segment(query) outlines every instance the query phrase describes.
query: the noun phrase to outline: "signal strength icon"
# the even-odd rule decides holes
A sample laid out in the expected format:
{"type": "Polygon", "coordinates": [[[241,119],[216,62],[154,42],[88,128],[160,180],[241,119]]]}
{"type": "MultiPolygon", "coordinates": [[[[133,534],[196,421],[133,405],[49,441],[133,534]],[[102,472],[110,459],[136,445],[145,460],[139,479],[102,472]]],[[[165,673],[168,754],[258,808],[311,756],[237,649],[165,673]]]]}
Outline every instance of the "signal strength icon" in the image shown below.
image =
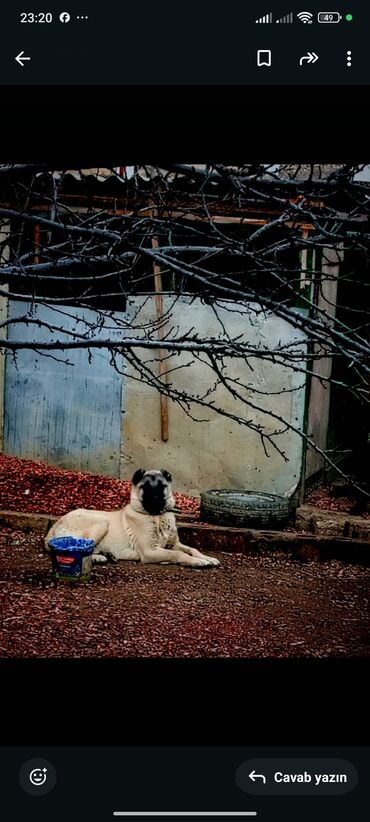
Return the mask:
{"type": "Polygon", "coordinates": [[[293,12],[290,13],[276,20],[276,23],[283,23],[285,24],[289,23],[293,23],[293,12]]]}
{"type": "Polygon", "coordinates": [[[261,17],[256,20],[255,19],[255,23],[272,23],[273,21],[272,16],[273,18],[272,12],[271,12],[261,17]]]}

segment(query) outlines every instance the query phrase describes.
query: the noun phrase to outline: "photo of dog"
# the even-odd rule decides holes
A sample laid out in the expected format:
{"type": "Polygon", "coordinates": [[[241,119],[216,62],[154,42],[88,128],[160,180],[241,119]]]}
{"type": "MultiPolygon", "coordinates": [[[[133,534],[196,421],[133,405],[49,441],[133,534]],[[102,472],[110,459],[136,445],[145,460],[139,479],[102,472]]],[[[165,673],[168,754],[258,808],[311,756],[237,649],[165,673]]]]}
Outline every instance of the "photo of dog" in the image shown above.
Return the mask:
{"type": "Polygon", "coordinates": [[[145,563],[176,564],[198,568],[220,566],[219,562],[216,558],[204,555],[194,548],[182,544],[179,539],[175,516],[176,505],[172,490],[172,475],[166,471],[155,469],[150,470],[138,469],[133,476],[130,503],[121,510],[113,511],[97,511],[85,509],[76,509],[59,518],[49,531],[45,539],[45,549],[49,552],[49,541],[55,537],[71,536],[95,540],[95,546],[93,557],[94,562],[107,562],[107,557],[114,561],[123,560],[139,561],[145,563]]]}

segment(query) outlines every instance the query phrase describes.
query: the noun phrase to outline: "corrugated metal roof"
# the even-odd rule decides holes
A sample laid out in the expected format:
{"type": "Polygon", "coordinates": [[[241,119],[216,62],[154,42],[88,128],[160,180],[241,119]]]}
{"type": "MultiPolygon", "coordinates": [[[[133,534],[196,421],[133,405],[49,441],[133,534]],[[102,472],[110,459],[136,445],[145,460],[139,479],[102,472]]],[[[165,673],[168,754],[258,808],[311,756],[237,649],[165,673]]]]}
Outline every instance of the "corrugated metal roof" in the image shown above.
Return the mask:
{"type": "MultiPolygon", "coordinates": [[[[52,172],[54,179],[60,179],[67,175],[73,176],[76,180],[81,181],[86,178],[93,177],[99,182],[104,182],[109,179],[116,178],[118,181],[125,182],[135,176],[139,177],[146,182],[159,177],[165,178],[167,182],[171,182],[178,177],[186,177],[186,173],[176,172],[170,172],[166,169],[150,165],[143,165],[141,166],[124,166],[111,168],[99,167],[84,169],[69,169],[62,171],[56,171],[52,172]]],[[[194,164],[189,167],[199,170],[206,170],[207,164],[194,164]]]]}
{"type": "MultiPolygon", "coordinates": [[[[251,164],[220,166],[220,172],[217,165],[186,163],[188,164],[172,164],[165,168],[153,165],[145,165],[110,167],[92,167],[50,171],[41,169],[37,171],[36,176],[51,176],[56,180],[60,180],[66,177],[72,177],[79,182],[92,178],[98,182],[114,181],[118,183],[124,183],[133,178],[148,182],[155,179],[162,179],[166,184],[193,178],[193,182],[209,175],[208,182],[216,184],[223,182],[223,169],[245,176],[254,175],[256,171],[256,166],[251,164]],[[193,169],[195,173],[191,175],[193,169]]],[[[261,163],[265,170],[264,174],[258,174],[258,179],[266,181],[271,180],[296,180],[300,182],[307,180],[317,181],[326,179],[344,167],[340,164],[316,163],[317,164],[261,163]]],[[[353,175],[353,181],[370,182],[369,166],[361,163],[353,175]]],[[[9,168],[8,165],[0,164],[0,170],[9,168]]],[[[26,170],[27,166],[18,167],[26,170]]],[[[29,171],[32,172],[32,164],[29,171]]]]}
{"type": "Polygon", "coordinates": [[[77,181],[81,181],[86,178],[92,177],[99,182],[103,182],[112,177],[121,182],[125,182],[133,176],[135,167],[133,166],[123,166],[111,168],[99,167],[84,169],[68,169],[64,171],[58,171],[50,172],[56,180],[60,179],[68,175],[73,176],[77,181]]]}
{"type": "MultiPolygon", "coordinates": [[[[177,165],[174,170],[169,170],[174,167],[164,168],[152,165],[124,166],[111,168],[99,167],[84,169],[70,169],[52,172],[55,179],[59,179],[67,175],[73,176],[78,182],[93,176],[97,182],[104,182],[113,177],[118,181],[125,182],[134,177],[138,177],[143,181],[148,182],[157,178],[161,178],[167,183],[171,183],[176,179],[188,177],[188,170],[194,169],[194,171],[203,174],[209,170],[211,179],[216,183],[222,180],[222,174],[218,175],[217,167],[201,164],[192,164],[177,165]]],[[[266,180],[276,178],[284,180],[290,179],[300,181],[311,179],[316,181],[326,179],[336,171],[340,170],[342,166],[338,164],[272,164],[262,164],[267,171],[259,177],[266,180]]],[[[242,166],[226,165],[226,169],[231,172],[235,171],[247,175],[254,172],[256,167],[246,165],[242,166]]]]}

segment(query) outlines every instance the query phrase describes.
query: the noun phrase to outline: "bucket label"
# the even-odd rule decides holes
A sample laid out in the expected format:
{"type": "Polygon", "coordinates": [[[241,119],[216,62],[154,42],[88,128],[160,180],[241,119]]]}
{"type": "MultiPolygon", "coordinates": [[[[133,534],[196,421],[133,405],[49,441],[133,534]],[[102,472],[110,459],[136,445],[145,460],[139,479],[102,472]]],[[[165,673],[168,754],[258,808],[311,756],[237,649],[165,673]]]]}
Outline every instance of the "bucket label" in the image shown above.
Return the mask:
{"type": "Polygon", "coordinates": [[[73,557],[64,556],[60,555],[56,555],[56,559],[59,563],[61,565],[67,566],[71,566],[77,560],[73,557]]]}

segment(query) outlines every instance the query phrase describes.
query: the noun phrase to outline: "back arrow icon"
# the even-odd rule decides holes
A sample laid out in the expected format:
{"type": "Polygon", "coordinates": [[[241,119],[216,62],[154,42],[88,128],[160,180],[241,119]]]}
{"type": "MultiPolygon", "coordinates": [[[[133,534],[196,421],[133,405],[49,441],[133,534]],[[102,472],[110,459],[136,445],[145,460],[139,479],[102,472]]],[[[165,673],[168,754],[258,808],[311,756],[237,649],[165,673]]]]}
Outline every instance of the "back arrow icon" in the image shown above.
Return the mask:
{"type": "Polygon", "coordinates": [[[15,58],[15,59],[19,64],[22,67],[24,67],[24,61],[29,61],[32,59],[29,57],[24,56],[24,51],[22,50],[15,58]]]}
{"type": "Polygon", "coordinates": [[[312,53],[308,52],[306,56],[301,57],[300,62],[301,67],[304,61],[306,61],[309,63],[314,63],[319,59],[318,55],[313,52],[312,53]]]}
{"type": "Polygon", "coordinates": [[[257,779],[262,779],[264,783],[265,785],[266,783],[266,778],[264,775],[260,774],[256,774],[255,770],[254,770],[249,773],[249,777],[253,782],[257,779]]]}

